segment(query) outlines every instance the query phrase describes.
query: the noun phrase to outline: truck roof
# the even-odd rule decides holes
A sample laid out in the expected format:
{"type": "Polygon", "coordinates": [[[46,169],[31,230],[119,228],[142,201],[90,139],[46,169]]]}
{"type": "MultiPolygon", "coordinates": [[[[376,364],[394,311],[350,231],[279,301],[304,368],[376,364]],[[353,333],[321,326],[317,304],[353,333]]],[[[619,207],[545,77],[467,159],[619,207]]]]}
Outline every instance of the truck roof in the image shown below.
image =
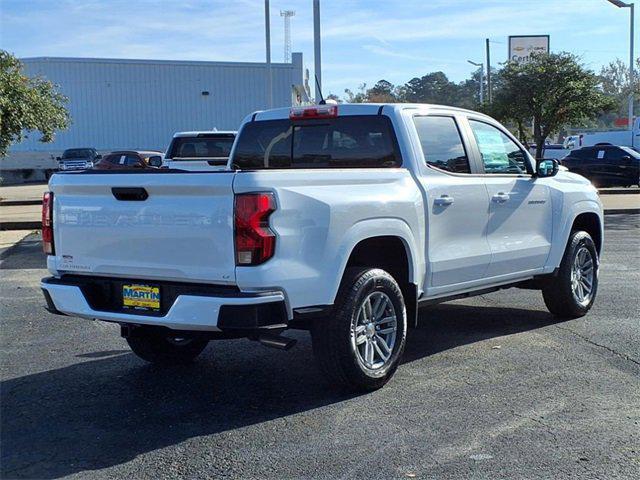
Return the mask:
{"type": "Polygon", "coordinates": [[[192,131],[176,132],[173,137],[194,137],[203,134],[209,135],[213,135],[218,134],[226,136],[231,135],[237,135],[237,131],[226,131],[213,130],[209,131],[192,131]]]}
{"type": "MultiPolygon", "coordinates": [[[[466,109],[444,105],[434,104],[404,103],[343,103],[336,105],[339,111],[338,115],[375,115],[381,112],[382,107],[388,112],[389,107],[395,111],[400,111],[410,109],[432,109],[440,112],[445,111],[474,114],[485,117],[489,119],[490,117],[482,113],[466,109]]],[[[288,118],[292,107],[286,107],[260,111],[255,112],[247,117],[257,120],[279,119],[288,118]]],[[[303,106],[297,108],[313,107],[313,105],[303,106]]]]}

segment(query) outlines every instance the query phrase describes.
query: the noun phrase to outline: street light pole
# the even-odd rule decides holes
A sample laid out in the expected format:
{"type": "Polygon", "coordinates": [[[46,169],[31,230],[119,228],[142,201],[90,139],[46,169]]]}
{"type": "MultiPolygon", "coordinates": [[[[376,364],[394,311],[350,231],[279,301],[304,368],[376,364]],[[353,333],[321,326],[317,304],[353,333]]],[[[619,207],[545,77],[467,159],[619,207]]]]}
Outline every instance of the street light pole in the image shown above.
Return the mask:
{"type": "Polygon", "coordinates": [[[486,72],[487,80],[487,93],[488,103],[491,104],[492,102],[492,96],[491,73],[490,50],[490,42],[489,38],[486,38],[486,56],[487,74],[486,72]]]}
{"type": "Polygon", "coordinates": [[[319,0],[313,0],[313,21],[314,53],[315,99],[316,103],[320,102],[322,98],[322,94],[321,90],[322,86],[321,57],[321,45],[320,22],[320,5],[319,0]]]}
{"type": "Polygon", "coordinates": [[[630,3],[630,8],[630,86],[628,112],[628,126],[631,133],[631,137],[632,147],[634,142],[633,127],[634,101],[634,89],[635,85],[634,70],[634,3],[630,3]]]}
{"type": "Polygon", "coordinates": [[[273,94],[271,56],[270,22],[270,11],[269,0],[265,0],[265,33],[266,53],[267,75],[267,99],[268,107],[271,108],[273,107],[273,94]]]}
{"type": "Polygon", "coordinates": [[[475,66],[479,67],[480,71],[480,81],[479,94],[480,104],[483,104],[483,100],[484,94],[483,96],[484,70],[484,64],[482,63],[477,63],[470,60],[467,60],[467,62],[475,66]]]}
{"type": "Polygon", "coordinates": [[[630,8],[630,48],[629,75],[630,90],[628,100],[628,128],[631,134],[631,143],[634,143],[633,127],[634,99],[634,95],[633,91],[635,82],[634,81],[634,3],[627,3],[621,0],[606,0],[619,8],[630,8]]]}

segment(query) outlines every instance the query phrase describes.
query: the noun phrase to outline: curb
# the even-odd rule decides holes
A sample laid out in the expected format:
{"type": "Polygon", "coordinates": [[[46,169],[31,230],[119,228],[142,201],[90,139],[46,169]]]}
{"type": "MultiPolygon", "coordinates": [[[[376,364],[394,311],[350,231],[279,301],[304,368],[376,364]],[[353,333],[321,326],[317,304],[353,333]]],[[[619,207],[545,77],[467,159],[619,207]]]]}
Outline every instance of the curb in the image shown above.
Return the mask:
{"type": "Polygon", "coordinates": [[[603,195],[610,195],[631,194],[640,194],[640,189],[636,189],[629,188],[625,189],[618,189],[602,190],[598,190],[598,194],[602,196],[603,195]]]}
{"type": "Polygon", "coordinates": [[[0,222],[0,231],[17,230],[40,230],[42,226],[41,221],[10,221],[8,222],[0,222]]]}
{"type": "Polygon", "coordinates": [[[640,214],[640,208],[631,208],[627,209],[610,209],[604,210],[604,214],[606,215],[623,214],[640,214]]]}
{"type": "Polygon", "coordinates": [[[0,201],[0,206],[23,206],[36,205],[40,205],[42,204],[42,200],[17,200],[13,201],[0,201]]]}

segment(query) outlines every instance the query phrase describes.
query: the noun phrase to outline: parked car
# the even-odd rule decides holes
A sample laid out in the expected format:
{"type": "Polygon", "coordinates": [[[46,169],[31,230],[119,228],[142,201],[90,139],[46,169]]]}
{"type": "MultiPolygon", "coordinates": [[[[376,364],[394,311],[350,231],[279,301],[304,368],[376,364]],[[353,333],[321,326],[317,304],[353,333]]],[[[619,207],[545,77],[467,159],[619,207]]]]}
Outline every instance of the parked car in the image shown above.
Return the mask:
{"type": "Polygon", "coordinates": [[[158,168],[162,166],[163,156],[162,152],[152,151],[126,150],[128,151],[115,151],[106,155],[96,164],[94,168],[100,170],[129,169],[158,168]]]}
{"type": "Polygon", "coordinates": [[[624,146],[602,144],[594,146],[586,147],[571,151],[569,155],[561,160],[562,165],[566,167],[572,172],[579,174],[591,180],[593,184],[599,187],[605,187],[622,186],[626,187],[640,184],[640,154],[634,149],[624,146]]]}
{"type": "Polygon", "coordinates": [[[50,312],[118,323],[132,350],[141,358],[156,363],[188,362],[200,354],[211,339],[246,337],[277,348],[289,349],[295,341],[282,335],[286,329],[309,329],[319,367],[334,384],[357,390],[373,390],[385,384],[401,362],[409,325],[416,324],[418,307],[511,287],[539,289],[550,312],[560,318],[581,317],[593,306],[598,286],[598,265],[603,243],[603,210],[597,191],[584,177],[558,169],[557,160],[535,161],[523,146],[498,122],[480,113],[437,105],[371,104],[342,104],[259,111],[244,120],[226,171],[204,173],[171,171],[165,175],[150,175],[146,169],[121,175],[54,175],[44,198],[42,238],[51,276],[40,283],[50,312]]]}
{"type": "Polygon", "coordinates": [[[199,132],[176,132],[168,149],[162,166],[166,168],[194,171],[208,171],[225,169],[237,132],[233,131],[203,131],[199,132]]]}
{"type": "Polygon", "coordinates": [[[78,170],[83,170],[93,168],[94,164],[103,157],[93,148],[72,148],[64,151],[61,157],[57,157],[59,170],[63,171],[78,170]]]}

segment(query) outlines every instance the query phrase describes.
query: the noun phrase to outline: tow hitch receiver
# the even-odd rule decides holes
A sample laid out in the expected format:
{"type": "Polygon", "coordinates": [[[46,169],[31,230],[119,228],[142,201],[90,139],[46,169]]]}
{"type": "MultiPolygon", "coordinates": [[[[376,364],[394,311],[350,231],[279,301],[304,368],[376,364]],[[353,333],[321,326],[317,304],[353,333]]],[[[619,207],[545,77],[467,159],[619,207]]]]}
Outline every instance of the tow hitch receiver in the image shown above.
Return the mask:
{"type": "Polygon", "coordinates": [[[297,340],[285,337],[281,335],[272,334],[268,333],[262,333],[256,338],[262,345],[273,348],[284,350],[290,350],[297,342],[297,340]]]}

